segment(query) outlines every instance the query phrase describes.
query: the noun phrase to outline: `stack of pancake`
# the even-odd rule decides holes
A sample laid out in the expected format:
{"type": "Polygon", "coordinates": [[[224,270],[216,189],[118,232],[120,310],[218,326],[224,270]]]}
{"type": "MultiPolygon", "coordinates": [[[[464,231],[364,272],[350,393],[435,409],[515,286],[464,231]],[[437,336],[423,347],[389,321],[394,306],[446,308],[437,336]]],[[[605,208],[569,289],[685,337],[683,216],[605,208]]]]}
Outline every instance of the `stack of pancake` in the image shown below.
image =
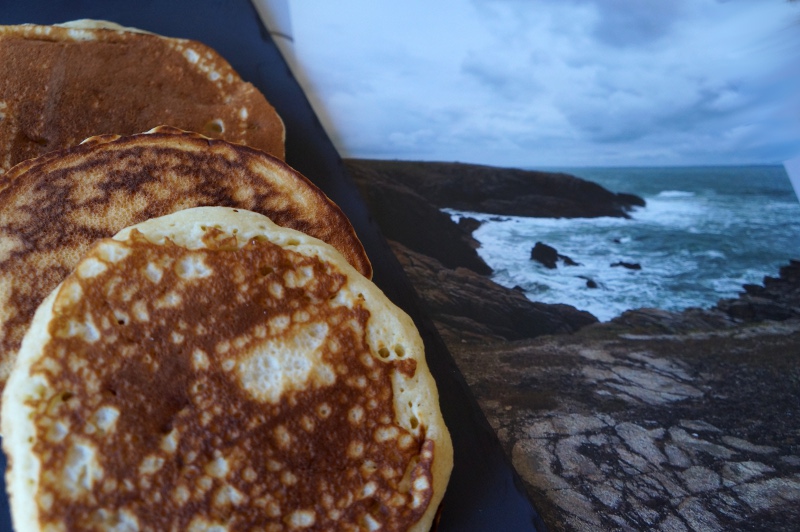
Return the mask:
{"type": "Polygon", "coordinates": [[[440,412],[436,387],[426,364],[423,345],[412,321],[371,282],[371,264],[348,218],[316,186],[283,162],[283,125],[272,107],[215,52],[196,42],[158,36],[113,25],[86,21],[68,27],[18,26],[0,28],[0,123],[0,212],[0,374],[3,448],[8,458],[7,487],[17,530],[429,530],[452,469],[452,445],[440,412]]]}
{"type": "Polygon", "coordinates": [[[54,150],[72,146],[91,136],[106,134],[135,134],[164,124],[212,137],[251,146],[283,159],[285,133],[283,123],[275,110],[252,84],[244,82],[229,64],[213,50],[199,42],[158,36],[107,22],[81,20],[59,26],[22,25],[0,27],[0,116],[3,126],[0,130],[0,174],[22,161],[54,150]]]}

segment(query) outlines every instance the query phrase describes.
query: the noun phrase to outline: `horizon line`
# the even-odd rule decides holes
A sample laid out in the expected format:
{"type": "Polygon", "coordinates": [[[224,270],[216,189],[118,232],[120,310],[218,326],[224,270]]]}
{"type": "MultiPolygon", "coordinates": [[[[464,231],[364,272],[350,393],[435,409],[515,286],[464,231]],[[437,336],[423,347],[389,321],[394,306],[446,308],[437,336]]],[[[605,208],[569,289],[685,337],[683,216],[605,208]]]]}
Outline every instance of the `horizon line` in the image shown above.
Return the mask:
{"type": "Polygon", "coordinates": [[[680,168],[745,167],[758,167],[785,166],[787,162],[757,162],[735,163],[706,163],[684,164],[654,164],[650,165],[640,164],[616,164],[600,165],[578,164],[571,165],[565,164],[556,165],[552,164],[540,165],[501,165],[490,163],[467,162],[458,160],[432,159],[379,158],[373,157],[340,156],[342,160],[356,160],[375,161],[444,164],[457,164],[483,166],[511,169],[533,170],[542,169],[565,169],[588,168],[680,168]]]}

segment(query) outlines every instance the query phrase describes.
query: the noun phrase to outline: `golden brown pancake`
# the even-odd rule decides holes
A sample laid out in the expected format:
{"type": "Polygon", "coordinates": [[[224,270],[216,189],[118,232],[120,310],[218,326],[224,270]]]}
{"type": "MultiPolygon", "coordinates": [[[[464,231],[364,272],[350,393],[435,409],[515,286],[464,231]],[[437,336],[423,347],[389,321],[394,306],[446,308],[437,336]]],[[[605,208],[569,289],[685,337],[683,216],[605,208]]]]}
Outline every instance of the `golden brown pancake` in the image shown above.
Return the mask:
{"type": "Polygon", "coordinates": [[[333,245],[365,276],[372,277],[369,260],[348,219],[317,187],[280,160],[254,149],[169,128],[156,128],[153,132],[125,137],[109,136],[89,139],[87,143],[23,163],[6,174],[6,187],[0,190],[0,387],[4,383],[25,331],[39,302],[71,271],[94,240],[111,236],[125,226],[190,207],[209,205],[237,207],[265,214],[278,224],[302,231],[333,245]]]}
{"type": "Polygon", "coordinates": [[[212,49],[196,41],[163,37],[104,22],[80,21],[71,27],[31,25],[0,26],[0,175],[21,161],[52,151],[72,146],[93,135],[108,134],[134,134],[162,125],[168,125],[260,149],[282,159],[284,155],[284,125],[275,110],[252,84],[244,82],[228,63],[212,49]]]}
{"type": "Polygon", "coordinates": [[[217,207],[185,210],[126,229],[112,239],[100,240],[37,311],[2,399],[3,446],[9,458],[8,487],[15,527],[25,531],[50,530],[429,530],[452,468],[452,446],[439,409],[437,389],[426,364],[423,345],[411,319],[354,269],[333,248],[302,233],[279,227],[256,213],[217,207]]]}

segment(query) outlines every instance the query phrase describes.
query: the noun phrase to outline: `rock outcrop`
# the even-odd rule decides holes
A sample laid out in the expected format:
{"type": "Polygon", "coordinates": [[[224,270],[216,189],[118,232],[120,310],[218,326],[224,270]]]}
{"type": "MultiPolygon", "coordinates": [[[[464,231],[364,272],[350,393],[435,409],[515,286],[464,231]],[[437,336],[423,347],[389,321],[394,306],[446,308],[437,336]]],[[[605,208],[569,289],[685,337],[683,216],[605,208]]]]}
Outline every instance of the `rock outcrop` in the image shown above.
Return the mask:
{"type": "Polygon", "coordinates": [[[789,264],[781,268],[779,272],[779,278],[768,276],[764,278],[763,285],[745,285],[738,298],[721,300],[716,307],[738,321],[784,320],[795,317],[800,317],[800,260],[792,260],[789,264]]]}
{"type": "Polygon", "coordinates": [[[763,285],[745,285],[738,298],[720,300],[714,308],[709,309],[691,308],[678,312],[672,312],[659,309],[647,308],[633,309],[625,312],[602,326],[610,329],[651,334],[683,334],[687,333],[717,331],[765,321],[783,321],[800,317],[800,260],[790,260],[788,265],[780,268],[778,277],[764,276],[763,285]]]}
{"type": "Polygon", "coordinates": [[[491,274],[491,268],[481,259],[476,250],[480,244],[470,235],[479,225],[476,220],[467,220],[460,224],[454,223],[451,218],[417,192],[400,182],[396,182],[377,172],[369,171],[369,167],[348,164],[355,182],[370,207],[370,211],[377,221],[387,239],[394,240],[415,251],[434,258],[448,268],[464,267],[480,274],[491,274]]]}
{"type": "Polygon", "coordinates": [[[532,249],[530,259],[540,263],[550,269],[555,269],[557,266],[558,254],[556,249],[551,246],[544,244],[541,242],[537,242],[532,249]]]}
{"type": "Polygon", "coordinates": [[[642,270],[641,264],[622,261],[618,261],[611,264],[610,267],[621,267],[632,270],[642,270]]]}
{"type": "Polygon", "coordinates": [[[549,269],[553,269],[557,268],[557,263],[560,259],[566,266],[576,266],[580,265],[568,256],[561,254],[553,247],[538,241],[531,250],[531,254],[530,259],[540,263],[549,269]]]}
{"type": "Polygon", "coordinates": [[[595,183],[567,174],[513,169],[457,163],[417,162],[349,159],[344,162],[356,181],[383,180],[404,185],[415,191],[437,207],[504,215],[557,218],[562,217],[595,217],[602,216],[629,217],[628,212],[634,207],[646,205],[641,197],[630,194],[616,194],[595,183]]]}
{"type": "Polygon", "coordinates": [[[465,268],[447,269],[435,259],[415,252],[396,242],[389,242],[419,295],[426,310],[433,319],[445,340],[449,342],[480,342],[532,338],[543,335],[568,333],[597,322],[596,318],[587,312],[578,310],[571,306],[536,303],[531,301],[520,291],[505,288],[465,268]]]}

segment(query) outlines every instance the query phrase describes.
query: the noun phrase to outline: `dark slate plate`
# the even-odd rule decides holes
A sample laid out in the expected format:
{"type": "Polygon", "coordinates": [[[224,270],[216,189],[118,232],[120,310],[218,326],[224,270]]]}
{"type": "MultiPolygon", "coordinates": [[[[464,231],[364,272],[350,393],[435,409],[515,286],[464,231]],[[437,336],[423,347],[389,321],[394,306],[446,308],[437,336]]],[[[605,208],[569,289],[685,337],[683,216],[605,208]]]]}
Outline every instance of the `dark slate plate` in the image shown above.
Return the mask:
{"type": "MultiPolygon", "coordinates": [[[[49,24],[82,18],[103,19],[169,36],[188,38],[204,42],[222,54],[245,79],[258,87],[279,112],[287,127],[287,162],[322,188],[349,216],[374,265],[374,281],[396,303],[413,317],[425,342],[429,366],[438,384],[443,414],[452,436],[455,450],[455,466],[443,504],[439,531],[509,531],[544,530],[544,526],[492,430],[448,351],[429,319],[423,315],[413,290],[346,172],[339,156],[249,0],[187,0],[183,1],[131,0],[60,1],[46,0],[0,0],[0,24],[38,23],[49,24]]],[[[11,530],[7,499],[0,497],[0,530],[11,530]]],[[[4,457],[0,456],[0,466],[5,467],[4,457]]]]}

